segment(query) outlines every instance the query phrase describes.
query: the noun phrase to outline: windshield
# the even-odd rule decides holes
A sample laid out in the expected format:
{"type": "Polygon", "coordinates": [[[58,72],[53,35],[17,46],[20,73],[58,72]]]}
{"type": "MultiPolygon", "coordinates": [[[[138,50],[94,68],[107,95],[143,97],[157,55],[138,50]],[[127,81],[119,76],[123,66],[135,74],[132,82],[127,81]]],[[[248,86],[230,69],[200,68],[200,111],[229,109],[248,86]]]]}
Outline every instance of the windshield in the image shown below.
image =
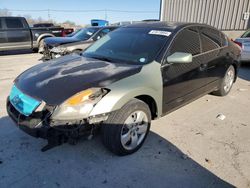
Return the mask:
{"type": "Polygon", "coordinates": [[[80,40],[85,40],[89,39],[92,35],[98,31],[98,28],[84,28],[86,29],[82,29],[74,34],[73,37],[74,37],[80,40]]]}
{"type": "Polygon", "coordinates": [[[87,49],[83,54],[83,56],[106,60],[106,61],[121,62],[137,64],[144,64],[150,62],[154,60],[165,43],[169,37],[168,36],[172,33],[164,30],[155,30],[148,28],[120,28],[106,35],[100,39],[87,49]]]}

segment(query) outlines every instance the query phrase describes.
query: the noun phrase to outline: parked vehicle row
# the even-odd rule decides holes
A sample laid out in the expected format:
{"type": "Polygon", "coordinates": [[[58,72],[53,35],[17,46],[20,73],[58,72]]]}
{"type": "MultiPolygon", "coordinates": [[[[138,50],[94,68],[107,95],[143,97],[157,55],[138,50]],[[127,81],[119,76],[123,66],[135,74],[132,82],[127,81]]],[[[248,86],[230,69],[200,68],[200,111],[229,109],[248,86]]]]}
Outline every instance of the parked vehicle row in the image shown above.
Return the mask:
{"type": "Polygon", "coordinates": [[[81,55],[72,54],[39,64],[25,71],[16,78],[7,101],[7,112],[20,129],[33,136],[48,139],[48,145],[44,147],[43,151],[67,141],[74,144],[79,136],[87,135],[92,136],[96,129],[101,128],[103,144],[111,151],[118,155],[126,155],[136,152],[143,144],[150,129],[151,120],[159,118],[183,106],[208,93],[224,96],[229,93],[237,77],[240,55],[240,49],[221,32],[214,28],[203,24],[192,24],[157,22],[148,22],[118,28],[98,40],[84,51],[81,55]]]}
{"type": "Polygon", "coordinates": [[[79,54],[91,44],[93,43],[97,40],[104,36],[108,33],[119,27],[115,26],[111,26],[99,27],[95,26],[97,27],[90,27],[81,29],[73,34],[69,36],[65,37],[52,37],[44,39],[39,49],[39,53],[43,54],[43,55],[42,59],[46,61],[51,59],[60,57],[71,53],[75,53],[79,54]]]}
{"type": "MultiPolygon", "coordinates": [[[[23,17],[0,17],[0,51],[10,50],[25,49],[30,49],[37,50],[42,40],[48,37],[53,37],[57,36],[57,37],[66,35],[65,31],[63,27],[52,26],[46,27],[41,27],[38,25],[36,25],[40,27],[36,27],[30,28],[25,18],[23,17]]],[[[71,32],[74,30],[69,30],[68,33],[71,31],[71,32]]]]}

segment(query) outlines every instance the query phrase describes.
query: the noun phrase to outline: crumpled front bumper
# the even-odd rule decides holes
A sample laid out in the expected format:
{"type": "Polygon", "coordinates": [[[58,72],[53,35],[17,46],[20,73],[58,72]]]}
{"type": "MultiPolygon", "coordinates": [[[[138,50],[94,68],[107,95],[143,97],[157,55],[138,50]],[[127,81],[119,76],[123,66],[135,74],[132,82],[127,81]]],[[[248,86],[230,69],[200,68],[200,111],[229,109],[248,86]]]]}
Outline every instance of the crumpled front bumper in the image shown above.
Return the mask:
{"type": "Polygon", "coordinates": [[[8,98],[6,105],[8,114],[11,118],[21,130],[34,137],[47,138],[47,134],[51,127],[47,124],[46,117],[47,116],[49,112],[40,112],[28,117],[23,115],[15,109],[13,105],[9,102],[9,100],[8,98]]]}
{"type": "MultiPolygon", "coordinates": [[[[7,112],[8,114],[18,127],[23,131],[31,136],[39,138],[48,139],[50,138],[48,137],[54,137],[54,138],[59,135],[63,135],[68,138],[68,137],[72,137],[72,134],[75,138],[76,133],[80,135],[80,134],[84,135],[88,133],[93,127],[93,125],[89,124],[86,120],[62,121],[50,119],[53,110],[52,109],[48,110],[44,110],[40,112],[34,112],[29,116],[25,116],[15,109],[15,108],[10,102],[8,98],[7,100],[6,106],[7,108],[7,112]]],[[[93,121],[97,119],[96,118],[91,120],[93,121]]]]}
{"type": "Polygon", "coordinates": [[[39,53],[44,55],[43,56],[41,59],[44,61],[47,61],[52,59],[57,58],[66,54],[67,53],[61,52],[54,52],[52,49],[55,47],[53,46],[52,46],[44,44],[40,49],[39,47],[39,53]]]}

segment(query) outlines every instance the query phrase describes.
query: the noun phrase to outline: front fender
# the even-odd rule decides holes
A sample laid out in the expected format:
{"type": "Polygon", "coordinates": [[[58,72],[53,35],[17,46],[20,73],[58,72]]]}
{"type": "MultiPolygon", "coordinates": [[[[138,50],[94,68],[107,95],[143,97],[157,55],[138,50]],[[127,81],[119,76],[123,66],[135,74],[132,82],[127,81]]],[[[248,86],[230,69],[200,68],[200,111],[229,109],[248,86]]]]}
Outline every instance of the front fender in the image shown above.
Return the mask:
{"type": "Polygon", "coordinates": [[[109,86],[110,92],[106,95],[97,103],[92,111],[91,110],[90,116],[93,116],[101,114],[108,113],[118,110],[124,106],[127,102],[136,97],[141,95],[145,95],[149,96],[153,98],[156,104],[157,112],[159,117],[162,113],[162,91],[163,87],[160,67],[160,64],[156,62],[152,62],[151,64],[145,65],[139,73],[121,80],[114,83],[109,86]]]}
{"type": "Polygon", "coordinates": [[[147,95],[153,98],[156,103],[157,108],[157,112],[161,112],[162,110],[160,102],[158,99],[161,98],[158,93],[152,90],[145,88],[141,87],[143,88],[138,88],[128,92],[124,91],[112,92],[105,96],[94,108],[90,114],[90,116],[93,116],[105,113],[109,113],[120,109],[128,102],[132,99],[137,97],[138,96],[147,94],[145,95],[147,95]]]}

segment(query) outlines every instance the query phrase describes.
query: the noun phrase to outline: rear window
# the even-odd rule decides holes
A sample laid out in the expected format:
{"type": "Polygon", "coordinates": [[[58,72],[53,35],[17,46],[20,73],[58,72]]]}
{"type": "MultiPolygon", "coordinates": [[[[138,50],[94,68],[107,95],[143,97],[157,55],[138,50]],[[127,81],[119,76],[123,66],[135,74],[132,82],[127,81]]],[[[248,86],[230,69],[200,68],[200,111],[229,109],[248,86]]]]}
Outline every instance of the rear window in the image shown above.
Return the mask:
{"type": "Polygon", "coordinates": [[[221,35],[219,31],[211,28],[207,28],[203,27],[205,28],[201,28],[201,40],[203,52],[205,52],[216,49],[216,48],[220,48],[221,46],[221,35]]]}
{"type": "Polygon", "coordinates": [[[23,28],[24,27],[22,22],[21,19],[13,18],[5,18],[5,20],[7,28],[12,29],[23,28]]]}
{"type": "Polygon", "coordinates": [[[241,38],[250,38],[250,30],[248,31],[247,31],[243,34],[241,38]]]}

